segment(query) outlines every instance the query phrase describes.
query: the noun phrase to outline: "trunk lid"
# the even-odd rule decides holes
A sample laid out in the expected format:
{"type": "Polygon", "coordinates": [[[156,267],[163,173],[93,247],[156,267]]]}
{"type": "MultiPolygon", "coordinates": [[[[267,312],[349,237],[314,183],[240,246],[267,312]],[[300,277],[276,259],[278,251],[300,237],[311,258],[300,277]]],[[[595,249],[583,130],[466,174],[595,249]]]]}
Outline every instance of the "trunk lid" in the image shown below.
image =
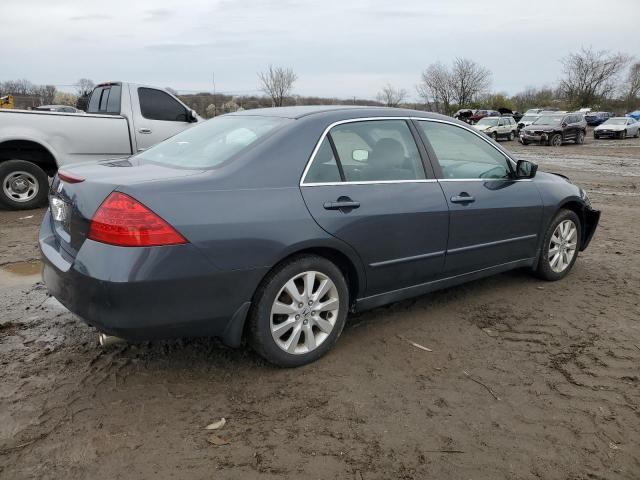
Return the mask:
{"type": "Polygon", "coordinates": [[[122,186],[158,181],[162,181],[201,174],[200,170],[184,170],[145,163],[135,159],[127,159],[75,165],[61,169],[85,180],[76,183],[72,183],[62,180],[56,175],[51,186],[49,197],[52,226],[61,249],[69,256],[74,258],[87,237],[91,220],[98,208],[110,193],[122,186]]]}

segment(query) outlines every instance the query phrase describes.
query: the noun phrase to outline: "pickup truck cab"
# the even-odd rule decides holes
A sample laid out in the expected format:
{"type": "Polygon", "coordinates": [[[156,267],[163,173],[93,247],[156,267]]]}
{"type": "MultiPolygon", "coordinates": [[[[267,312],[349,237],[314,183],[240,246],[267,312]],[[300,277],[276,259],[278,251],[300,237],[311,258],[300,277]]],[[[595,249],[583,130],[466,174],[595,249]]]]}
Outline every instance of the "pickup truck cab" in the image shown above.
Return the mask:
{"type": "Polygon", "coordinates": [[[96,86],[90,98],[86,114],[43,111],[9,110],[0,110],[0,205],[15,210],[35,208],[46,203],[49,184],[48,177],[52,177],[59,167],[73,163],[110,159],[125,158],[148,148],[202,120],[195,112],[165,90],[149,86],[120,82],[108,82],[96,86]]]}

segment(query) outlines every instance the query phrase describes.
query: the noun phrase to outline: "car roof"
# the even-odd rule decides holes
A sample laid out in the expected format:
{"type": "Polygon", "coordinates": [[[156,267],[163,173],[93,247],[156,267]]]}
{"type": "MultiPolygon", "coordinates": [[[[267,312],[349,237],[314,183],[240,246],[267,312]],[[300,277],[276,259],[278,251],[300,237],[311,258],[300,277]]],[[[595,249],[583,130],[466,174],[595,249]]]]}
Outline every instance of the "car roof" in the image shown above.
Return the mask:
{"type": "Polygon", "coordinates": [[[434,113],[409,109],[401,108],[370,106],[332,105],[316,105],[310,106],[273,107],[268,108],[244,110],[227,114],[233,116],[268,116],[295,119],[311,116],[327,116],[339,112],[346,118],[350,118],[386,116],[433,118],[440,119],[446,117],[434,113]]]}

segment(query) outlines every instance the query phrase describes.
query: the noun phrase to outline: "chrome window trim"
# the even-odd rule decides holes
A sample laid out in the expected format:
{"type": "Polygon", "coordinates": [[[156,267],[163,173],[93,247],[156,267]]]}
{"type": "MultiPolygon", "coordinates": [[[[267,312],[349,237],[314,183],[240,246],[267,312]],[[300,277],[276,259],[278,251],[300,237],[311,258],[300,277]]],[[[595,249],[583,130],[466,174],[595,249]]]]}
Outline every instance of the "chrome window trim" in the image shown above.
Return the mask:
{"type": "Polygon", "coordinates": [[[351,185],[359,185],[382,184],[395,184],[418,183],[437,183],[437,179],[418,179],[414,180],[391,180],[369,181],[356,181],[334,182],[326,182],[308,183],[304,183],[299,186],[303,187],[324,186],[351,185]]]}
{"type": "MultiPolygon", "coordinates": [[[[299,184],[300,187],[307,186],[328,186],[347,185],[370,184],[420,183],[433,183],[443,181],[485,181],[507,180],[505,179],[482,179],[478,178],[462,179],[421,179],[399,180],[361,181],[329,182],[304,183],[307,174],[322,143],[331,129],[339,125],[350,123],[385,120],[424,121],[434,122],[448,124],[465,130],[475,135],[493,148],[507,159],[515,169],[517,163],[505,152],[491,143],[484,134],[466,126],[445,120],[410,116],[394,116],[382,117],[361,117],[336,121],[327,126],[315,146],[302,174],[299,184]]],[[[533,181],[530,179],[517,179],[512,181],[533,181]]]]}

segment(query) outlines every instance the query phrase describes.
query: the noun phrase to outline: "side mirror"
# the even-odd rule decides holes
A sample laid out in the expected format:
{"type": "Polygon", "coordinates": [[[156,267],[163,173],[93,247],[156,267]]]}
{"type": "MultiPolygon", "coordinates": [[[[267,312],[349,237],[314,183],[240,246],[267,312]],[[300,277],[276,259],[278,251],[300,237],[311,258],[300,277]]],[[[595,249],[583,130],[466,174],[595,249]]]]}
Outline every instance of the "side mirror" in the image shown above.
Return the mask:
{"type": "Polygon", "coordinates": [[[194,123],[198,121],[198,117],[196,111],[192,109],[191,108],[188,112],[187,118],[189,123],[194,123]]]}
{"type": "Polygon", "coordinates": [[[535,177],[537,170],[538,166],[532,162],[525,160],[518,160],[517,162],[515,175],[517,179],[529,179],[535,177]]]}
{"type": "Polygon", "coordinates": [[[562,122],[564,123],[561,124],[562,128],[566,128],[567,127],[567,123],[562,122]]]}

